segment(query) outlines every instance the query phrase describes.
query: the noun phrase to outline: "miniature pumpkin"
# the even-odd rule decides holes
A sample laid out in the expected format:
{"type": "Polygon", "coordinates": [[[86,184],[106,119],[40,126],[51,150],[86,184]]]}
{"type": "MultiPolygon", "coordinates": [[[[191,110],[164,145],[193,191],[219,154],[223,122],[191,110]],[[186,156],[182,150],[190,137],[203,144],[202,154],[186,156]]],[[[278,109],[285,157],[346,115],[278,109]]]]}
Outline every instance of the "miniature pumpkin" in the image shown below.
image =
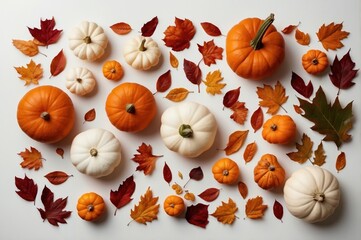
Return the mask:
{"type": "Polygon", "coordinates": [[[170,195],[169,197],[168,195],[164,201],[163,207],[165,212],[170,216],[178,216],[182,214],[184,212],[185,208],[184,200],[180,197],[175,195],[170,195]]]}
{"type": "Polygon", "coordinates": [[[131,132],[138,132],[145,129],[151,122],[155,116],[157,112],[157,107],[154,96],[145,86],[135,83],[122,83],[111,91],[107,98],[105,108],[108,117],[111,123],[117,128],[122,131],[131,132]]]}
{"type": "Polygon", "coordinates": [[[160,131],[161,137],[166,147],[172,151],[176,152],[186,157],[194,158],[206,151],[213,145],[217,131],[217,124],[214,116],[206,106],[193,102],[184,102],[171,107],[170,107],[164,111],[161,117],[161,124],[160,131]]]}
{"type": "Polygon", "coordinates": [[[77,203],[77,211],[79,216],[83,219],[87,221],[94,221],[98,219],[105,211],[105,204],[104,200],[101,196],[94,192],[89,192],[80,196],[77,203]]]}
{"type": "Polygon", "coordinates": [[[73,139],[70,150],[70,158],[73,164],[80,172],[96,178],[102,177],[111,174],[116,167],[120,164],[121,160],[121,146],[119,140],[110,132],[106,130],[102,129],[95,128],[84,131],[80,133],[73,139]]]}
{"type": "Polygon", "coordinates": [[[216,180],[220,183],[225,184],[233,184],[237,182],[240,174],[240,171],[238,166],[236,162],[231,159],[227,158],[222,158],[215,162],[212,168],[212,172],[215,179],[216,180]]]}
{"type": "Polygon", "coordinates": [[[108,39],[104,32],[103,28],[99,26],[95,23],[86,21],[83,21],[80,25],[74,28],[71,32],[69,36],[69,47],[78,58],[85,60],[94,61],[102,57],[108,44],[108,39]]]}
{"type": "Polygon", "coordinates": [[[153,39],[149,37],[137,36],[126,43],[123,54],[126,62],[131,66],[136,69],[141,70],[147,70],[157,65],[159,62],[161,56],[161,52],[159,47],[157,43],[153,39]]]}
{"type": "Polygon", "coordinates": [[[262,137],[267,141],[270,143],[277,144],[287,144],[293,141],[296,135],[297,131],[296,125],[292,118],[290,116],[286,115],[274,115],[263,124],[262,137]]]}
{"type": "Polygon", "coordinates": [[[77,67],[79,68],[74,68],[67,74],[66,79],[66,86],[69,91],[74,94],[81,96],[87,95],[93,91],[96,85],[96,81],[91,71],[86,68],[82,67],[77,67]]]}
{"type": "Polygon", "coordinates": [[[260,187],[266,190],[278,187],[282,185],[284,183],[285,179],[285,171],[282,166],[278,163],[277,157],[271,154],[264,154],[258,162],[254,169],[254,180],[258,185],[260,187]]]}
{"type": "Polygon", "coordinates": [[[296,217],[311,223],[319,222],[323,221],[333,214],[335,210],[338,206],[340,201],[340,195],[341,195],[337,178],[329,171],[318,166],[314,165],[296,170],[286,182],[284,188],[284,198],[286,206],[290,213],[296,217]]]}
{"type": "Polygon", "coordinates": [[[102,70],[104,77],[108,79],[108,80],[117,81],[118,81],[123,77],[124,73],[123,69],[121,65],[118,61],[114,60],[107,60],[103,65],[102,70]]]}
{"type": "Polygon", "coordinates": [[[32,89],[26,93],[18,103],[17,114],[17,121],[20,128],[31,138],[37,141],[45,143],[55,143],[65,138],[71,131],[74,125],[75,117],[75,110],[71,99],[65,92],[58,88],[53,86],[41,86],[32,89]]]}
{"type": "Polygon", "coordinates": [[[234,72],[241,77],[254,80],[259,80],[269,76],[280,66],[284,59],[285,53],[285,44],[282,36],[272,24],[274,20],[274,16],[272,13],[265,21],[258,18],[248,18],[243,20],[231,28],[226,37],[226,55],[227,63],[234,72]]]}
{"type": "Polygon", "coordinates": [[[302,65],[303,67],[306,71],[307,72],[311,74],[316,75],[323,72],[328,66],[329,62],[328,61],[327,55],[323,52],[319,50],[316,50],[312,49],[308,51],[302,56],[302,65]]]}

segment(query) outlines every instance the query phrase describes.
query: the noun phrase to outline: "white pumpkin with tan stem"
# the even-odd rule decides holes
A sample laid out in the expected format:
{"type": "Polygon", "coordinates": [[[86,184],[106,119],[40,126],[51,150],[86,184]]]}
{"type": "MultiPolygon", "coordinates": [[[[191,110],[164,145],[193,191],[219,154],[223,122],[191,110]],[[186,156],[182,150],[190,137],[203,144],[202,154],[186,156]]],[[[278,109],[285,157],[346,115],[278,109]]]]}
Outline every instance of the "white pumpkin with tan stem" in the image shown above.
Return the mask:
{"type": "Polygon", "coordinates": [[[110,132],[103,129],[93,128],[80,133],[73,139],[71,146],[70,153],[70,157],[73,164],[80,172],[97,178],[101,177],[106,176],[112,173],[116,167],[120,164],[121,160],[121,146],[119,140],[110,132]]]}
{"type": "Polygon", "coordinates": [[[203,105],[193,102],[183,102],[165,110],[161,118],[161,124],[160,133],[163,141],[167,148],[186,157],[193,158],[198,156],[209,149],[213,145],[217,131],[217,124],[214,115],[210,112],[208,108],[203,105]]]}
{"type": "Polygon", "coordinates": [[[284,188],[284,198],[286,206],[290,213],[296,217],[311,223],[319,222],[323,221],[333,214],[336,208],[338,207],[340,199],[340,193],[339,184],[337,178],[329,171],[317,166],[305,167],[294,172],[290,178],[286,182],[284,188]]]}
{"type": "Polygon", "coordinates": [[[94,90],[96,83],[96,81],[91,71],[86,68],[81,67],[77,67],[70,70],[66,77],[66,86],[68,90],[72,93],[77,95],[82,96],[86,95],[90,93],[94,90]]]}

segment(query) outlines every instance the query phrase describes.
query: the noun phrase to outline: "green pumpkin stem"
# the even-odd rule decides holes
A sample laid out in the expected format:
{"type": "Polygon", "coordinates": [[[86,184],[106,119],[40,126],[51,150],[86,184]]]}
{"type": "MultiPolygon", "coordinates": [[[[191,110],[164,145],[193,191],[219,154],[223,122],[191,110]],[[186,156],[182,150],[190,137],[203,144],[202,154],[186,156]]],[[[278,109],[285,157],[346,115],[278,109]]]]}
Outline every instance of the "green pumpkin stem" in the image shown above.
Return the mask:
{"type": "Polygon", "coordinates": [[[147,49],[145,46],[146,39],[143,39],[139,48],[139,51],[146,51],[147,49]]]}
{"type": "Polygon", "coordinates": [[[136,110],[134,104],[128,103],[130,104],[126,104],[126,112],[130,113],[131,114],[135,114],[136,110]]]}
{"type": "Polygon", "coordinates": [[[186,124],[182,124],[179,128],[179,133],[182,137],[187,138],[191,138],[193,135],[193,131],[190,125],[186,124]]]}
{"type": "Polygon", "coordinates": [[[250,43],[251,47],[252,47],[256,50],[258,50],[262,48],[263,47],[262,40],[264,35],[267,30],[272,24],[274,20],[274,15],[272,12],[269,17],[265,19],[261,26],[260,27],[255,37],[250,43]]]}

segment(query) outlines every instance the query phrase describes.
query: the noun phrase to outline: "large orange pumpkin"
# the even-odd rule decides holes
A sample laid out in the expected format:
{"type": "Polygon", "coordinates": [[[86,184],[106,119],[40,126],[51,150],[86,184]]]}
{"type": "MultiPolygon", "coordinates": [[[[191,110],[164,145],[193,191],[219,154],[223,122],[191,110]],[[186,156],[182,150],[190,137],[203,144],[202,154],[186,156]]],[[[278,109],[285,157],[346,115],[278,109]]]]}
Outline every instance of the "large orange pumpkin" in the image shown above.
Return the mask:
{"type": "Polygon", "coordinates": [[[254,169],[254,181],[262,188],[266,190],[278,187],[282,185],[284,183],[285,179],[285,171],[281,165],[279,163],[275,155],[270,154],[266,154],[261,157],[261,158],[257,164],[254,169]]]}
{"type": "Polygon", "coordinates": [[[155,116],[157,112],[157,107],[154,96],[145,86],[135,83],[131,83],[127,82],[119,85],[112,90],[108,96],[106,102],[105,109],[108,117],[111,123],[117,128],[122,131],[131,132],[138,132],[145,129],[151,122],[155,116]]]}
{"type": "Polygon", "coordinates": [[[265,21],[258,18],[248,18],[243,20],[231,28],[226,37],[226,54],[227,62],[231,69],[238,75],[246,79],[259,80],[269,76],[275,71],[284,60],[285,52],[285,44],[282,36],[272,24],[274,20],[274,16],[272,13],[265,21]]]}
{"type": "Polygon", "coordinates": [[[18,103],[17,114],[17,120],[20,127],[29,137],[37,141],[45,143],[55,143],[65,138],[69,134],[73,127],[75,119],[75,113],[73,104],[69,96],[65,92],[58,88],[53,86],[40,86],[28,91],[18,103]]]}

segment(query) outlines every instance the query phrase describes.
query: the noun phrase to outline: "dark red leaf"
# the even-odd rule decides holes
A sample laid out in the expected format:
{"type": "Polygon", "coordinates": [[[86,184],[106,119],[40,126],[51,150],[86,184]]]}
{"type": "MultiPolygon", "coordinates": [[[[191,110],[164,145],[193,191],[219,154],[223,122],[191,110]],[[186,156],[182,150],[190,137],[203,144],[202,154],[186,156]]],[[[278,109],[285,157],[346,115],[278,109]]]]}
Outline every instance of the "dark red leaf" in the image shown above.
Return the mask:
{"type": "Polygon", "coordinates": [[[63,52],[63,50],[62,50],[52,59],[50,67],[50,71],[52,76],[56,76],[62,72],[65,68],[66,64],[66,60],[65,56],[63,52]]]}
{"type": "Polygon", "coordinates": [[[212,202],[213,201],[219,196],[220,190],[216,188],[208,188],[198,195],[199,197],[208,202],[212,202]]]}
{"type": "Polygon", "coordinates": [[[204,175],[201,167],[199,167],[201,166],[194,168],[190,171],[189,175],[190,179],[196,180],[197,181],[202,180],[204,175]]]}
{"type": "Polygon", "coordinates": [[[136,183],[134,181],[133,175],[129,177],[119,185],[118,190],[115,191],[111,190],[110,195],[110,200],[116,208],[114,215],[116,215],[116,211],[127,204],[132,200],[132,196],[134,192],[136,187],[136,183]]]}
{"type": "Polygon", "coordinates": [[[278,219],[282,221],[283,215],[283,207],[276,199],[273,206],[273,210],[274,216],[278,219]]]}
{"type": "Polygon", "coordinates": [[[171,72],[169,69],[168,71],[161,75],[158,79],[156,85],[157,92],[163,92],[167,91],[170,87],[172,82],[171,73],[171,72]]]}
{"type": "Polygon", "coordinates": [[[72,175],[68,175],[67,173],[60,171],[54,171],[45,175],[44,177],[48,179],[50,183],[54,184],[55,185],[59,185],[63,183],[69,179],[67,178],[74,176],[72,175]]]}
{"type": "Polygon", "coordinates": [[[311,81],[306,85],[304,81],[300,76],[293,72],[292,71],[291,84],[291,85],[293,88],[295,90],[300,94],[306,98],[310,98],[313,93],[313,85],[311,81]]]}
{"type": "Polygon", "coordinates": [[[243,182],[239,181],[241,182],[237,182],[239,183],[237,184],[239,192],[243,198],[243,199],[247,199],[246,198],[248,194],[248,189],[247,185],[243,182]]]}
{"type": "Polygon", "coordinates": [[[213,36],[218,36],[222,35],[222,34],[219,28],[215,25],[211,23],[207,22],[202,22],[201,25],[204,30],[208,35],[213,36]]]}
{"type": "Polygon", "coordinates": [[[208,210],[208,206],[210,205],[201,204],[203,203],[199,203],[195,205],[188,206],[187,209],[185,217],[188,223],[192,224],[199,227],[205,228],[209,222],[208,217],[209,215],[208,210]]]}
{"type": "Polygon", "coordinates": [[[54,29],[55,25],[55,21],[54,16],[52,19],[40,20],[41,26],[41,28],[28,28],[29,31],[32,36],[41,43],[47,46],[56,42],[57,42],[60,37],[62,30],[60,30],[54,29]]]}
{"type": "Polygon", "coordinates": [[[56,148],[56,153],[62,158],[64,158],[64,149],[62,148],[56,148]]]}
{"type": "Polygon", "coordinates": [[[251,125],[254,130],[254,132],[255,132],[261,128],[263,124],[264,118],[263,112],[261,107],[260,107],[252,114],[251,119],[251,125]]]}
{"type": "Polygon", "coordinates": [[[153,35],[154,31],[155,31],[158,24],[158,20],[157,16],[153,18],[142,26],[141,30],[142,36],[147,37],[149,37],[153,35]]]}
{"type": "Polygon", "coordinates": [[[172,180],[172,173],[170,168],[169,167],[165,161],[165,163],[163,169],[163,176],[165,181],[169,184],[172,180]]]}
{"type": "Polygon", "coordinates": [[[33,180],[33,179],[28,178],[25,174],[25,176],[23,179],[16,177],[15,178],[15,184],[18,189],[16,192],[21,198],[27,201],[31,201],[30,202],[34,201],[34,205],[38,190],[38,186],[37,185],[33,180]]]}
{"type": "Polygon", "coordinates": [[[229,90],[224,96],[223,101],[223,105],[228,108],[229,108],[238,101],[238,100],[240,93],[240,87],[237,88],[232,90],[229,90]]]}
{"type": "Polygon", "coordinates": [[[196,85],[198,85],[198,92],[200,92],[200,87],[199,89],[200,84],[202,81],[202,72],[199,66],[193,62],[186,59],[184,59],[183,66],[184,71],[187,78],[190,82],[196,85]]]}

